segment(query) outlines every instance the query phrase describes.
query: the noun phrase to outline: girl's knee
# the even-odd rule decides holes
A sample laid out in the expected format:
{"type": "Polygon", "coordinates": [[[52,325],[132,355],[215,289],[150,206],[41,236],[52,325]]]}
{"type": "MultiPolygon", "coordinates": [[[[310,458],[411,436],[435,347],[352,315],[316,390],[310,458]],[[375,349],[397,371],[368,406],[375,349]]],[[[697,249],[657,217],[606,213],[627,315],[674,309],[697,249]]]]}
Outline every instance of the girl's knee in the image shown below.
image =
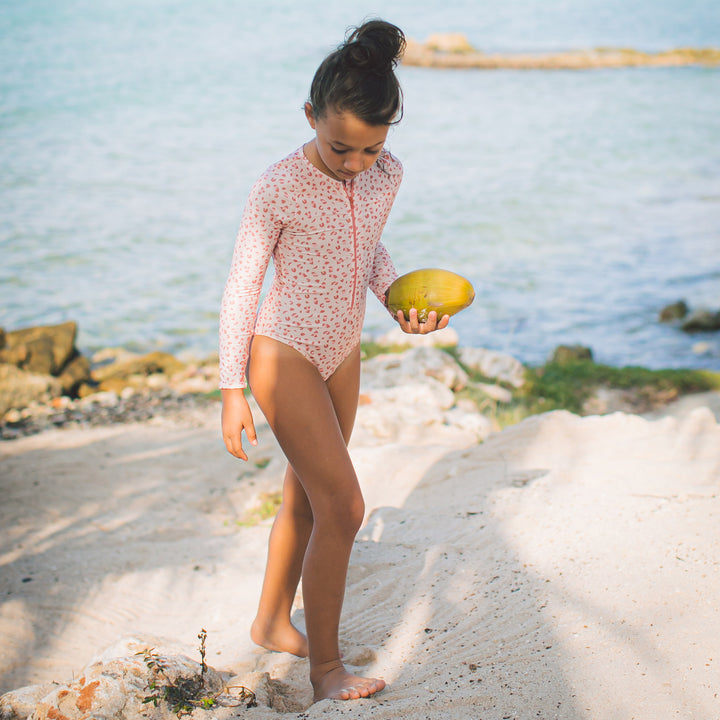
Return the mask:
{"type": "Polygon", "coordinates": [[[365,504],[361,493],[357,491],[340,497],[336,497],[326,505],[323,511],[318,512],[317,521],[335,527],[336,531],[343,535],[347,535],[349,540],[353,540],[363,522],[365,510],[365,504]]]}

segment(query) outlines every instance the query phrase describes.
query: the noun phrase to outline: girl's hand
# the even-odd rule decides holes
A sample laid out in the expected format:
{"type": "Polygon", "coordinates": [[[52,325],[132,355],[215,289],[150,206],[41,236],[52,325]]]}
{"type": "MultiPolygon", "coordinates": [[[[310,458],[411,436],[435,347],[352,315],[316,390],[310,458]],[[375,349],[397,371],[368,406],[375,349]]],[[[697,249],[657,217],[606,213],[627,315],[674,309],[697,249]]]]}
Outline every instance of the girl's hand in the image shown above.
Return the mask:
{"type": "Polygon", "coordinates": [[[448,324],[450,319],[450,315],[444,315],[438,323],[436,310],[431,311],[428,315],[427,321],[423,323],[418,322],[417,309],[411,308],[409,312],[410,319],[406,320],[403,310],[397,310],[396,318],[400,326],[405,333],[412,334],[424,334],[445,328],[448,324]]]}
{"type": "Polygon", "coordinates": [[[252,445],[257,445],[257,438],[251,411],[242,389],[234,388],[230,389],[222,389],[222,435],[228,452],[239,459],[249,460],[242,447],[242,433],[244,429],[248,439],[252,445]]]}

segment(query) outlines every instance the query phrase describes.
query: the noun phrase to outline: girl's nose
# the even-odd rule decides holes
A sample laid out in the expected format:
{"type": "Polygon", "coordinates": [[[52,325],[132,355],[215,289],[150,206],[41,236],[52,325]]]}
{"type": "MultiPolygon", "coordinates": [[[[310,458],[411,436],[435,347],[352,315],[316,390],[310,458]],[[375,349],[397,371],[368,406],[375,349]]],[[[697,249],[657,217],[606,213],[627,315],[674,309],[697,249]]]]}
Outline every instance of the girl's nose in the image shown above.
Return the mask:
{"type": "Polygon", "coordinates": [[[350,172],[360,172],[364,169],[362,156],[358,154],[350,154],[346,157],[345,164],[345,168],[350,172]]]}

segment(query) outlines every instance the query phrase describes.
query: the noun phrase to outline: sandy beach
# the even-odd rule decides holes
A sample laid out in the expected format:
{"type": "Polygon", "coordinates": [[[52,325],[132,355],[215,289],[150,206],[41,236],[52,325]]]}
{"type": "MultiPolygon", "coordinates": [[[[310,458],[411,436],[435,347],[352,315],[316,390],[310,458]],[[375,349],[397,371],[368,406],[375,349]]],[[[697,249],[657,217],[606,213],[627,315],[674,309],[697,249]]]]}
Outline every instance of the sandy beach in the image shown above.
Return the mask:
{"type": "MultiPolygon", "coordinates": [[[[2,692],[33,684],[70,681],[90,660],[128,636],[197,658],[197,633],[207,628],[207,663],[251,688],[271,685],[274,702],[236,715],[268,719],[283,711],[311,718],[351,714],[359,718],[541,718],[594,719],[720,718],[719,678],[720,597],[720,458],[719,395],[715,393],[683,400],[654,419],[619,413],[582,418],[563,411],[532,417],[479,443],[470,433],[419,417],[402,433],[380,438],[365,419],[373,406],[361,406],[351,451],[365,492],[368,516],[352,555],[340,638],[347,662],[359,671],[384,676],[390,687],[372,699],[345,704],[326,701],[312,705],[305,660],[256,648],[247,639],[261,584],[270,520],[241,524],[263,493],[278,490],[285,464],[270,432],[258,414],[259,444],[246,465],[226,454],[218,433],[218,407],[209,407],[197,428],[164,420],[99,428],[56,430],[2,444],[0,671],[2,692]]],[[[302,601],[298,598],[295,622],[303,626],[302,601]]],[[[233,717],[231,709],[216,709],[212,717],[233,717]]]]}

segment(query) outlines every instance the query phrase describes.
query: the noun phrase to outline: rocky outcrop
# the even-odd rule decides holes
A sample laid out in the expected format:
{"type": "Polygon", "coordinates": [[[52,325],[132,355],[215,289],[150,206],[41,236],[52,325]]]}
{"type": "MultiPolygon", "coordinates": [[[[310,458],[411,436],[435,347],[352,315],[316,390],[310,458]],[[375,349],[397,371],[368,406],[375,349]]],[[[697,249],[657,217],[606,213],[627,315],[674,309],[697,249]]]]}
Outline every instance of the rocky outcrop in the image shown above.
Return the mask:
{"type": "Polygon", "coordinates": [[[521,388],[525,381],[525,369],[521,362],[510,355],[489,349],[468,347],[460,349],[459,354],[460,361],[470,370],[490,379],[505,383],[517,388],[521,388]]]}
{"type": "Polygon", "coordinates": [[[675,324],[682,330],[688,333],[713,332],[720,330],[720,311],[702,307],[693,309],[689,307],[685,300],[679,300],[666,306],[660,311],[659,318],[661,322],[675,324]]]}
{"type": "Polygon", "coordinates": [[[404,65],[453,69],[504,69],[527,70],[537,69],[548,70],[574,70],[647,66],[652,67],[671,67],[693,65],[720,66],[720,49],[710,48],[682,48],[656,53],[648,53],[632,49],[620,48],[598,48],[587,50],[573,50],[564,52],[538,53],[486,54],[471,46],[466,37],[458,32],[431,36],[423,43],[409,39],[402,61],[404,65]]]}
{"type": "Polygon", "coordinates": [[[720,330],[720,311],[714,311],[707,309],[701,308],[690,312],[683,320],[681,326],[682,330],[689,333],[706,332],[712,332],[720,330]]]}
{"type": "MultiPolygon", "coordinates": [[[[64,411],[71,407],[73,401],[100,393],[112,393],[118,398],[128,391],[149,395],[155,392],[169,390],[177,394],[212,393],[218,386],[217,356],[201,361],[185,363],[166,352],[153,352],[142,355],[119,349],[104,350],[89,358],[80,353],[76,346],[77,326],[73,321],[54,326],[42,326],[6,332],[0,328],[0,419],[10,417],[11,425],[28,416],[27,409],[47,408],[64,411]]],[[[75,404],[73,410],[84,409],[75,404]]]]}
{"type": "Polygon", "coordinates": [[[212,707],[223,695],[226,690],[224,678],[215,670],[182,655],[159,649],[151,643],[129,637],[115,647],[121,654],[112,658],[111,653],[91,663],[77,674],[75,679],[66,683],[32,686],[7,693],[0,698],[0,719],[5,720],[111,720],[169,720],[177,716],[181,710],[190,711],[195,707],[212,707]]]}
{"type": "Polygon", "coordinates": [[[57,325],[32,327],[8,332],[0,331],[0,417],[10,409],[26,407],[34,402],[45,402],[62,394],[71,394],[82,383],[90,378],[90,363],[80,355],[75,345],[77,326],[75,322],[67,322],[57,325]]]}
{"type": "Polygon", "coordinates": [[[44,375],[24,371],[11,364],[3,363],[0,367],[0,417],[6,414],[10,409],[27,407],[35,402],[47,403],[52,399],[59,396],[61,392],[61,385],[59,380],[49,375],[44,375]]]}
{"type": "Polygon", "coordinates": [[[561,345],[556,347],[551,356],[551,362],[559,364],[563,364],[571,362],[582,361],[593,361],[593,356],[591,348],[580,345],[566,346],[568,345],[561,345]]]}

